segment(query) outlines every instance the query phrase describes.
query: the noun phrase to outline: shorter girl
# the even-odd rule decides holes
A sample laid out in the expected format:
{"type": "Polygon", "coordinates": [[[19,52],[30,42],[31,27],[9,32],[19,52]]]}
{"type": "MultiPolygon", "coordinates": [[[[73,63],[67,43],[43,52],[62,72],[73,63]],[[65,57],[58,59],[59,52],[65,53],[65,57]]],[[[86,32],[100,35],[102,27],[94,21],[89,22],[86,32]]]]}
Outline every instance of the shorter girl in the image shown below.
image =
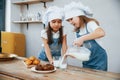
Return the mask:
{"type": "Polygon", "coordinates": [[[39,55],[39,59],[43,60],[44,61],[49,61],[50,64],[53,64],[53,57],[60,57],[61,55],[61,53],[65,54],[67,47],[66,38],[66,34],[64,34],[63,30],[62,21],[64,16],[62,11],[63,10],[55,6],[52,7],[49,7],[45,13],[44,17],[43,15],[43,21],[42,19],[43,23],[48,27],[46,29],[41,31],[41,35],[42,39],[44,45],[39,55]],[[62,52],[61,52],[61,48],[62,50],[62,52]]]}
{"type": "Polygon", "coordinates": [[[104,30],[99,26],[99,22],[97,20],[90,17],[92,14],[92,13],[89,8],[83,5],[82,3],[78,2],[77,3],[73,2],[69,4],[64,7],[65,17],[66,20],[71,23],[74,27],[74,31],[76,32],[76,36],[77,38],[74,42],[73,44],[79,46],[83,46],[89,49],[91,52],[90,60],[88,61],[84,61],[83,63],[83,67],[85,68],[89,68],[94,69],[107,71],[107,56],[106,51],[105,51],[100,43],[101,39],[99,38],[102,38],[105,34],[104,30]]]}

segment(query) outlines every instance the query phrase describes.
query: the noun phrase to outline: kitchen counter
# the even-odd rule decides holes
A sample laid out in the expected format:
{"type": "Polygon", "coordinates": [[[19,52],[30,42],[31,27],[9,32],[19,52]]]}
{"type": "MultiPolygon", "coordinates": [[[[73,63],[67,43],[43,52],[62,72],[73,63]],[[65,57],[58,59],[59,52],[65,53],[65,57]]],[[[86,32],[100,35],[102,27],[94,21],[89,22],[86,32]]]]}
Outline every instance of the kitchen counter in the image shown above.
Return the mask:
{"type": "Polygon", "coordinates": [[[33,72],[24,65],[23,60],[15,59],[7,61],[0,61],[0,80],[120,80],[120,73],[116,73],[101,71],[89,69],[77,67],[72,66],[68,66],[68,68],[66,70],[58,69],[54,72],[50,73],[43,73],[45,74],[37,73],[33,72]]]}

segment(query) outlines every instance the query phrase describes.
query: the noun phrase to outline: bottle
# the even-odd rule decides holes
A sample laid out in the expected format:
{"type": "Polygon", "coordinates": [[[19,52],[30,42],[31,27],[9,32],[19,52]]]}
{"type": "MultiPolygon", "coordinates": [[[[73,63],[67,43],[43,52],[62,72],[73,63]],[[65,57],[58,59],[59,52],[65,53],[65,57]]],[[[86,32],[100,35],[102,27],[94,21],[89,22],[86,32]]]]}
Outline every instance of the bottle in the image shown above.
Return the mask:
{"type": "Polygon", "coordinates": [[[38,21],[41,20],[41,15],[38,11],[37,15],[37,19],[38,21]]]}

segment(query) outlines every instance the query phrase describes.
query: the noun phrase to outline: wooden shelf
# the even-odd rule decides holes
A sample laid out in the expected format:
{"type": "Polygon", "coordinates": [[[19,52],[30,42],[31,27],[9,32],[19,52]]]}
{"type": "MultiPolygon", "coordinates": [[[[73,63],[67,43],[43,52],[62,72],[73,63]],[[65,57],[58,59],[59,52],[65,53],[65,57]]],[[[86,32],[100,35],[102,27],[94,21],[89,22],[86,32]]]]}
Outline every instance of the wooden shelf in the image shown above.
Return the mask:
{"type": "Polygon", "coordinates": [[[32,4],[40,2],[49,2],[54,0],[26,0],[24,1],[15,2],[13,3],[19,5],[32,4]]]}
{"type": "Polygon", "coordinates": [[[31,23],[42,23],[42,21],[13,21],[13,23],[20,24],[31,23]]]}
{"type": "MultiPolygon", "coordinates": [[[[27,10],[29,10],[29,4],[42,3],[45,5],[42,7],[46,8],[46,2],[50,2],[54,0],[20,0],[22,1],[17,1],[13,2],[13,4],[21,6],[26,5],[27,5],[26,8],[27,6],[27,10]]],[[[30,23],[42,23],[42,21],[18,21],[14,20],[16,21],[12,21],[13,23],[18,24],[27,24],[27,30],[28,28],[30,23]]],[[[19,9],[21,9],[21,13],[23,13],[22,8],[19,9]]]]}

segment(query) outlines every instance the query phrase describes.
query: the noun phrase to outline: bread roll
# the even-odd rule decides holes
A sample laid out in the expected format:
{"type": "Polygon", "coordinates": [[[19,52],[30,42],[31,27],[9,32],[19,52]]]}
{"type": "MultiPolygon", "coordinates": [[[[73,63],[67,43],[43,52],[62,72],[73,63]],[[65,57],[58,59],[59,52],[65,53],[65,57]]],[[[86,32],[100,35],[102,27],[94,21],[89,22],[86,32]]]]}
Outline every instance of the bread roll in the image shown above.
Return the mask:
{"type": "Polygon", "coordinates": [[[40,64],[40,60],[36,59],[33,61],[33,65],[37,65],[40,64]]]}
{"type": "Polygon", "coordinates": [[[33,61],[34,60],[37,58],[35,56],[32,56],[28,58],[33,61]]]}

